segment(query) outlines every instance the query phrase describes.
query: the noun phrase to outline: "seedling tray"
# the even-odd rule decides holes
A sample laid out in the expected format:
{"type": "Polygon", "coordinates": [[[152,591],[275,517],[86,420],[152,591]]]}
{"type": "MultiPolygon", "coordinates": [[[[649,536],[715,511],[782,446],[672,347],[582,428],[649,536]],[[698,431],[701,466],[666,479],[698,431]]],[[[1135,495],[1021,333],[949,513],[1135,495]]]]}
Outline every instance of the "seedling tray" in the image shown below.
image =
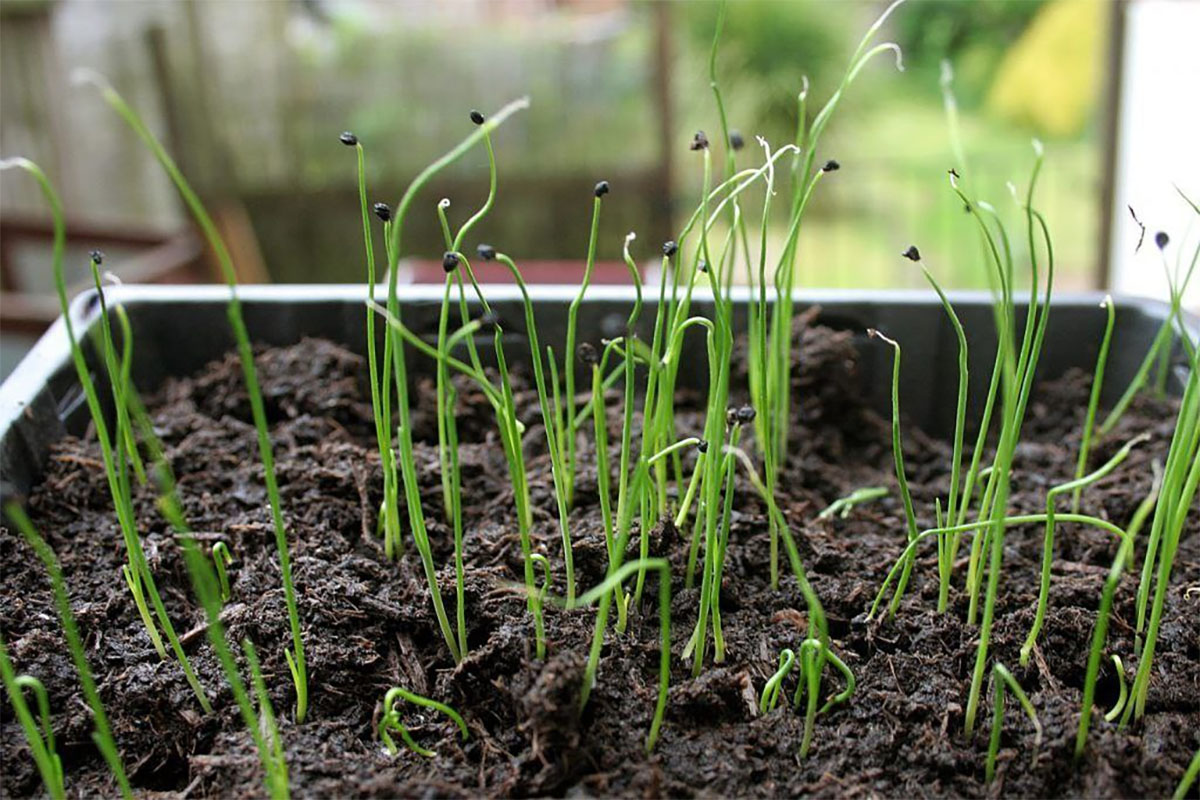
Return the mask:
{"type": "MultiPolygon", "coordinates": [[[[817,305],[817,323],[861,336],[859,378],[863,394],[874,408],[885,414],[889,404],[891,349],[867,345],[866,328],[874,327],[901,341],[905,352],[900,388],[902,409],[909,422],[935,436],[947,436],[953,425],[955,393],[932,388],[953,385],[957,375],[958,342],[939,302],[930,292],[808,290],[797,293],[797,313],[817,305]]],[[[73,368],[64,322],[60,319],[52,326],[0,388],[0,463],[5,495],[23,495],[39,480],[54,443],[67,434],[83,434],[88,424],[87,409],[73,368]]],[[[140,392],[154,391],[167,377],[188,375],[235,347],[226,318],[227,288],[216,286],[124,286],[108,289],[108,302],[126,307],[137,342],[132,375],[140,392]]],[[[254,343],[282,347],[309,337],[325,338],[362,354],[365,329],[364,288],[360,285],[243,286],[240,290],[247,325],[254,343]]],[[[1098,292],[1055,296],[1038,377],[1053,379],[1073,368],[1092,371],[1105,323],[1098,292]]],[[[1137,298],[1116,298],[1117,314],[1102,403],[1108,406],[1128,384],[1170,308],[1165,303],[1137,298]]],[[[971,397],[983,396],[995,345],[990,296],[966,291],[949,295],[970,338],[971,397]]],[[[579,313],[580,341],[621,336],[633,295],[631,288],[593,286],[579,313]]],[[[569,305],[577,286],[532,287],[541,342],[561,349],[569,305]]],[[[511,363],[520,364],[528,355],[519,294],[513,285],[488,287],[489,302],[509,328],[505,344],[511,363]]],[[[405,287],[401,299],[404,322],[420,335],[435,335],[443,287],[430,285],[405,287]]],[[[88,292],[75,299],[71,309],[78,337],[86,343],[99,320],[96,294],[88,292]]],[[[684,358],[680,386],[704,386],[704,358],[684,358]]],[[[409,375],[414,380],[433,374],[433,361],[409,351],[409,375]]],[[[735,329],[744,330],[748,292],[735,293],[735,329]]],[[[84,345],[98,385],[105,384],[94,350],[84,345]]],[[[643,323],[652,324],[655,299],[647,296],[643,323]]],[[[1200,331],[1200,321],[1188,316],[1185,325],[1200,331]]],[[[694,305],[698,312],[709,313],[699,295],[694,305]]],[[[1179,376],[1172,376],[1169,389],[1178,388],[1179,376]]]]}

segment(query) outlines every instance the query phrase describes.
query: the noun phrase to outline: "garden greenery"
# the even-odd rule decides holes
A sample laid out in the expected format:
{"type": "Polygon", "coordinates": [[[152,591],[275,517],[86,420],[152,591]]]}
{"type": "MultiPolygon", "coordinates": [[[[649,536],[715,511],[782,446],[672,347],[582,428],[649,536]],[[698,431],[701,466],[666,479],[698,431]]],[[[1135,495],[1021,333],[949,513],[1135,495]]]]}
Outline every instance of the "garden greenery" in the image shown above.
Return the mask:
{"type": "MultiPolygon", "coordinates": [[[[775,148],[760,137],[761,164],[738,168],[741,137],[730,131],[717,74],[725,6],[721,5],[708,65],[720,136],[692,135],[689,166],[701,186],[694,209],[673,240],[662,243],[658,287],[644,286],[631,232],[620,247],[634,293],[622,330],[603,341],[578,323],[602,248],[599,219],[612,187],[604,180],[593,186],[583,276],[569,306],[561,359],[540,336],[536,309],[517,258],[468,237],[494,207],[499,179],[492,133],[530,103],[516,99],[489,117],[472,110],[473,132],[415,177],[395,206],[370,200],[363,143],[350,131],[338,138],[355,152],[365,263],[366,359],[381,479],[376,525],[385,558],[419,560],[440,636],[454,664],[468,659],[463,487],[456,408],[462,384],[478,388],[490,408],[507,467],[534,658],[547,657],[546,612],[596,613],[578,703],[587,706],[600,673],[606,640],[641,635],[638,615],[657,605],[659,677],[645,748],[652,751],[663,730],[673,656],[685,661],[692,677],[729,658],[720,601],[733,537],[751,523],[735,522],[735,497],[748,486],[763,515],[771,589],[799,592],[808,613],[802,637],[785,649],[757,698],[760,714],[775,711],[786,680],[797,675],[791,706],[804,717],[800,757],[817,741],[816,719],[854,697],[856,676],[837,651],[823,607],[804,570],[789,517],[775,499],[783,477],[794,464],[794,296],[800,230],[817,185],[842,167],[820,150],[823,131],[851,84],[875,55],[900,53],[896,44],[873,41],[899,0],[886,9],[861,40],[835,93],[809,122],[807,85],[799,91],[795,140],[775,148]],[[483,204],[455,229],[448,198],[434,206],[443,236],[445,281],[433,342],[406,325],[398,280],[406,219],[428,181],[482,143],[489,163],[489,192],[483,204]],[[508,352],[518,334],[528,352],[541,439],[550,467],[559,553],[540,552],[533,533],[537,508],[530,484],[529,441],[508,352]],[[415,455],[407,356],[410,349],[435,363],[439,510],[426,510],[415,455]],[[596,586],[581,586],[571,522],[588,453],[593,453],[606,565],[596,586]],[[519,291],[523,325],[498,316],[471,259],[502,265],[519,291]],[[676,418],[677,390],[702,346],[703,413],[698,425],[676,418]],[[672,651],[672,590],[697,589],[690,636],[672,651]],[[688,545],[681,576],[650,548],[655,533],[680,531],[688,545]],[[453,537],[451,563],[431,539],[430,513],[440,516],[453,537]],[[735,321],[733,284],[740,275],[750,284],[744,329],[735,321]],[[382,223],[386,296],[380,295],[372,216],[382,223]],[[746,386],[735,385],[739,337],[746,343],[746,386]],[[767,246],[772,223],[786,221],[783,243],[767,246]],[[657,596],[644,596],[647,576],[657,581],[657,596]],[[756,227],[745,209],[761,208],[756,227]],[[831,681],[844,688],[823,697],[831,681]]],[[[1200,255],[1167,267],[1168,236],[1156,237],[1171,288],[1170,312],[1125,394],[1097,427],[1096,421],[1117,311],[1110,297],[1073,476],[1046,491],[1044,514],[1010,509],[1012,472],[1049,323],[1055,264],[1049,226],[1034,204],[1044,153],[1036,141],[1028,186],[1017,199],[1025,244],[1017,246],[1001,213],[968,190],[947,70],[943,82],[958,166],[950,170],[950,186],[978,234],[992,295],[996,342],[974,442],[968,442],[970,340],[953,305],[913,244],[905,251],[937,295],[957,343],[955,414],[947,487],[928,510],[913,503],[902,446],[901,343],[872,328],[867,333],[892,348],[890,448],[903,519],[903,546],[871,605],[867,619],[898,614],[914,575],[920,544],[933,537],[937,548],[937,613],[948,613],[957,578],[977,643],[964,716],[965,732],[973,733],[986,679],[992,682],[993,716],[984,774],[993,779],[1007,692],[1017,699],[1042,739],[1036,709],[1012,673],[990,653],[1007,534],[1026,525],[1043,525],[1040,589],[1019,663],[1027,667],[1046,621],[1056,525],[1085,524],[1117,537],[1117,552],[1103,586],[1084,681],[1075,753],[1084,753],[1115,595],[1124,572],[1134,570],[1139,530],[1150,521],[1136,598],[1137,668],[1129,684],[1120,654],[1110,653],[1121,695],[1103,719],[1123,725],[1143,715],[1169,586],[1183,529],[1200,483],[1200,356],[1183,322],[1181,300],[1200,255]],[[1085,490],[1119,470],[1145,435],[1131,438],[1103,464],[1088,472],[1094,439],[1109,435],[1156,365],[1162,389],[1178,342],[1189,367],[1170,449],[1151,491],[1128,521],[1080,512],[1085,490]],[[955,575],[963,535],[971,538],[964,574],[955,575]]],[[[108,304],[97,251],[89,261],[100,309],[94,344],[114,406],[108,417],[72,325],[63,273],[64,232],[61,205],[45,173],[26,159],[9,159],[1,165],[25,169],[38,181],[55,217],[54,272],[73,360],[91,414],[126,555],[122,573],[150,642],[163,660],[171,650],[205,713],[213,711],[163,605],[141,543],[133,501],[135,484],[154,488],[162,515],[175,532],[209,641],[259,756],[268,795],[286,799],[290,788],[282,738],[253,642],[240,643],[248,685],[225,635],[221,607],[230,600],[231,544],[218,540],[207,559],[192,534],[170,465],[131,378],[135,339],[124,308],[108,304]]],[[[228,309],[254,422],[292,639],[284,654],[294,683],[297,723],[309,713],[308,671],[271,439],[233,263],[207,211],[158,140],[112,87],[90,72],[85,77],[143,141],[174,183],[216,256],[230,291],[228,309]]],[[[95,722],[94,739],[125,797],[131,792],[74,623],[58,561],[17,503],[5,510],[47,568],[68,644],[95,722]]],[[[36,677],[17,674],[0,639],[0,675],[48,794],[62,798],[66,785],[50,719],[50,697],[36,677]]],[[[385,695],[376,733],[391,755],[399,753],[393,735],[420,756],[432,757],[401,721],[403,702],[438,711],[469,738],[466,720],[448,704],[394,686],[385,695]]],[[[889,487],[870,485],[836,500],[816,516],[825,520],[889,495],[889,487]]],[[[1198,768],[1194,760],[1179,790],[1185,793],[1198,768]]]]}

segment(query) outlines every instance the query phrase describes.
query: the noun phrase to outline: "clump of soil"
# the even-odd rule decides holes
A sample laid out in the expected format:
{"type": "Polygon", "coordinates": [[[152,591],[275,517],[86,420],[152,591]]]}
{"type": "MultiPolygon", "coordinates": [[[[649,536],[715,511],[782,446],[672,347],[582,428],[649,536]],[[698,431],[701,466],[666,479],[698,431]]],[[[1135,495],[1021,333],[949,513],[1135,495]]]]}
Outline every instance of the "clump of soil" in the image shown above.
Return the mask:
{"type": "MultiPolygon", "coordinates": [[[[164,386],[151,405],[193,527],[205,546],[223,538],[233,550],[233,596],[222,615],[232,641],[254,640],[281,723],[293,792],[299,796],[755,795],[884,796],[1163,796],[1174,788],[1200,737],[1200,597],[1186,589],[1200,583],[1200,514],[1190,514],[1168,597],[1145,720],[1124,732],[1097,717],[1085,759],[1072,759],[1085,664],[1103,578],[1117,550],[1111,535],[1068,523],[1058,527],[1048,621],[1031,667],[1018,669],[1017,652],[1033,618],[1042,529],[1028,525],[1009,530],[992,653],[1012,669],[1038,709],[1046,736],[1036,755],[1028,721],[1009,703],[996,782],[982,782],[986,736],[961,733],[977,629],[966,627],[960,562],[950,614],[936,615],[936,568],[933,548],[923,551],[898,617],[868,624],[864,614],[905,540],[903,512],[896,493],[829,522],[816,519],[819,509],[862,485],[894,486],[888,424],[858,403],[853,337],[814,326],[799,331],[793,453],[778,496],[827,613],[836,650],[858,676],[854,699],[819,718],[811,756],[797,760],[803,720],[787,701],[763,716],[755,703],[783,647],[797,648],[807,626],[805,605],[792,578],[769,590],[766,510],[739,476],[722,600],[727,659],[693,679],[680,653],[695,622],[698,591],[683,586],[689,536],[666,527],[652,531],[652,549],[672,562],[673,667],[666,722],[654,753],[643,751],[657,690],[659,633],[655,591],[650,589],[623,636],[608,633],[591,702],[578,707],[595,610],[547,608],[547,660],[534,660],[532,627],[516,585],[523,573],[505,464],[487,401],[464,384],[460,396],[469,656],[456,666],[442,642],[412,547],[398,562],[387,562],[375,530],[381,480],[363,360],[332,343],[312,340],[257,355],[271,423],[309,664],[310,712],[305,724],[291,722],[292,686],[283,655],[290,638],[255,439],[236,356],[164,386]],[[394,684],[444,701],[463,713],[470,739],[437,712],[407,707],[404,723],[437,757],[385,753],[376,736],[382,696],[394,684]]],[[[191,598],[180,549],[145,488],[136,495],[138,522],[160,590],[217,711],[204,716],[175,663],[158,661],[118,572],[125,558],[94,439],[67,438],[56,446],[51,467],[30,501],[31,515],[64,564],[75,610],[122,755],[135,788],[205,797],[261,796],[258,759],[202,632],[203,614],[191,598]]],[[[17,669],[40,677],[50,692],[67,785],[74,795],[112,794],[41,568],[17,534],[0,529],[0,622],[17,669]]],[[[1048,487],[1071,477],[1089,378],[1073,374],[1036,392],[1013,474],[1013,508],[1037,513],[1048,487]]],[[[1114,475],[1086,491],[1082,510],[1124,525],[1151,486],[1151,461],[1165,457],[1174,420],[1173,403],[1141,397],[1113,435],[1096,444],[1097,464],[1137,432],[1151,436],[1114,475]]],[[[561,543],[534,395],[527,387],[517,397],[526,418],[535,546],[552,560],[556,592],[562,594],[561,543]]],[[[585,588],[601,580],[606,562],[589,431],[571,519],[578,582],[585,588]]],[[[433,415],[417,401],[415,459],[436,558],[449,565],[452,539],[442,511],[433,415]]],[[[908,475],[923,527],[948,482],[948,446],[911,431],[905,441],[908,475]]],[[[26,745],[4,697],[2,794],[26,797],[43,792],[26,745]]],[[[1133,669],[1135,576],[1125,576],[1118,593],[1107,646],[1133,669]]],[[[1107,709],[1116,699],[1115,674],[1104,664],[1096,703],[1107,709]]],[[[682,430],[700,430],[700,398],[679,410],[682,430]]],[[[446,601],[453,604],[452,571],[441,574],[446,601]]],[[[620,430],[616,396],[609,408],[612,437],[620,430]]],[[[841,690],[831,675],[822,692],[841,690]]]]}

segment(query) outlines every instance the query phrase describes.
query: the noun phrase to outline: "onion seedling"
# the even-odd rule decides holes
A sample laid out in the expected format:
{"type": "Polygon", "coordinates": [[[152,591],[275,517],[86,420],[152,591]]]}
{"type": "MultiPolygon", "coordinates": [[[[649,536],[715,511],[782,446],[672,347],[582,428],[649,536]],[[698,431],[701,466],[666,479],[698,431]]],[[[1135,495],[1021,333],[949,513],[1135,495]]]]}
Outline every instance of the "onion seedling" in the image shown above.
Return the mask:
{"type": "MultiPolygon", "coordinates": [[[[829,647],[828,626],[823,608],[805,573],[794,538],[787,523],[772,494],[758,474],[748,454],[740,448],[730,448],[732,452],[742,464],[753,487],[767,505],[769,515],[775,518],[793,574],[809,610],[809,621],[808,640],[814,640],[820,646],[811,651],[813,655],[806,676],[809,681],[803,736],[798,755],[805,759],[811,746],[818,709],[818,691],[820,678],[826,662],[832,655],[829,647]]],[[[846,665],[842,664],[838,667],[846,674],[848,686],[853,684],[853,675],[846,665]]]]}
{"type": "MultiPolygon", "coordinates": [[[[899,46],[889,42],[872,46],[873,41],[887,19],[904,0],[894,0],[868,29],[860,41],[836,90],[807,127],[807,79],[798,97],[798,119],[795,146],[797,154],[792,166],[793,186],[788,228],[774,276],[775,301],[772,309],[769,328],[764,327],[765,305],[761,296],[757,331],[751,336],[768,337],[767,360],[763,367],[766,377],[759,380],[759,393],[766,397],[753,398],[763,420],[762,429],[770,434],[759,437],[768,471],[767,488],[773,492],[778,479],[778,472],[786,464],[790,427],[792,351],[790,344],[794,321],[794,302],[795,268],[798,252],[798,235],[808,202],[822,176],[838,167],[835,161],[817,169],[816,157],[822,134],[845,93],[865,65],[877,55],[890,52],[895,55],[897,69],[903,69],[899,46]]],[[[778,584],[778,561],[777,532],[772,532],[770,570],[772,587],[778,584]]],[[[760,276],[760,296],[765,276],[760,276]]]]}
{"type": "MultiPolygon", "coordinates": [[[[645,747],[648,752],[653,750],[658,738],[662,723],[669,689],[671,646],[671,624],[670,620],[671,588],[670,566],[665,558],[644,559],[640,558],[612,570],[599,585],[579,596],[576,606],[585,607],[599,600],[602,608],[606,610],[615,589],[634,572],[657,571],[659,584],[660,670],[658,697],[645,747]]],[[[584,705],[595,679],[595,663],[589,659],[584,685],[583,700],[584,705]]],[[[643,481],[647,479],[646,460],[640,460],[638,473],[643,481]]],[[[597,620],[597,633],[602,634],[604,628],[599,617],[606,616],[606,611],[602,611],[597,620]]],[[[598,639],[593,639],[593,652],[598,653],[598,639]]]]}
{"type": "Polygon", "coordinates": [[[1034,622],[1026,639],[1020,650],[1020,663],[1022,667],[1027,667],[1031,653],[1044,622],[1048,600],[1055,528],[1055,510],[1057,498],[1062,494],[1079,490],[1100,480],[1113,472],[1128,456],[1134,447],[1150,438],[1148,434],[1143,434],[1127,442],[1109,461],[1089,475],[1051,488],[1046,494],[1046,520],[1039,594],[1034,622]]]}
{"type": "MultiPolygon", "coordinates": [[[[255,710],[226,639],[221,616],[222,602],[220,574],[223,553],[229,553],[223,541],[213,547],[216,573],[197,545],[179,499],[175,477],[145,408],[138,401],[130,409],[150,458],[154,483],[159,493],[158,509],[177,534],[183,550],[184,561],[194,593],[205,613],[207,637],[227,680],[243,721],[255,744],[264,773],[264,784],[273,800],[285,800],[288,796],[287,767],[270,703],[267,699],[257,658],[249,641],[243,642],[243,650],[259,700],[259,713],[255,710]],[[265,737],[267,733],[272,734],[270,743],[265,737]]],[[[128,318],[119,305],[116,310],[123,329],[128,330],[128,318]]]]}
{"type": "MultiPolygon", "coordinates": [[[[16,501],[5,504],[5,513],[46,568],[55,602],[70,654],[79,677],[85,699],[92,713],[94,730],[91,738],[112,772],[122,796],[128,800],[133,797],[123,763],[114,741],[108,719],[92,673],[71,607],[66,585],[59,562],[54,552],[37,531],[21,506],[16,501]]],[[[10,691],[10,698],[16,694],[10,691]]]]}
{"type": "Polygon", "coordinates": [[[392,756],[396,755],[398,750],[390,734],[394,732],[399,733],[404,743],[414,752],[426,758],[434,757],[435,753],[423,747],[416,742],[401,721],[400,712],[396,705],[398,701],[403,700],[441,712],[456,724],[464,741],[469,738],[468,728],[460,715],[452,708],[438,701],[418,695],[400,687],[394,687],[386,693],[383,703],[383,715],[378,726],[379,736],[392,756]]]}
{"type": "Polygon", "coordinates": [[[1031,721],[1035,729],[1035,742],[1031,762],[1035,764],[1042,737],[1042,727],[1036,712],[1023,689],[1004,665],[996,661],[992,669],[993,717],[986,764],[986,781],[990,783],[994,777],[996,757],[999,747],[1005,707],[1004,695],[1006,688],[1016,698],[1031,721]]]}
{"type": "Polygon", "coordinates": [[[275,535],[292,638],[292,647],[284,651],[296,692],[296,720],[303,723],[308,707],[308,690],[307,671],[284,519],[266,413],[250,340],[237,290],[237,274],[224,241],[200,199],[168,153],[139,116],[105,79],[93,72],[82,70],[77,73],[77,79],[98,89],[104,99],[124,120],[151,152],[167,174],[190,210],[216,257],[230,292],[227,308],[227,316],[236,341],[257,437],[272,524],[275,535]]]}
{"type": "MultiPolygon", "coordinates": [[[[565,462],[556,431],[554,409],[550,406],[532,302],[519,269],[510,257],[498,252],[494,258],[509,269],[521,293],[525,312],[526,332],[528,338],[536,385],[551,465],[560,530],[562,537],[568,609],[573,606],[575,599],[575,580],[573,562],[573,548],[570,536],[567,504],[568,500],[568,467],[565,462]]],[[[626,362],[632,370],[632,360],[627,355],[626,362]]],[[[570,416],[574,416],[573,404],[568,410],[570,416]]],[[[570,369],[575,369],[572,363],[570,369]]]]}
{"type": "Polygon", "coordinates": [[[103,344],[102,353],[117,405],[118,429],[111,435],[92,376],[74,331],[64,275],[65,223],[62,206],[56,191],[44,172],[33,162],[23,158],[0,160],[0,169],[19,168],[29,173],[36,181],[51,210],[54,229],[52,260],[55,286],[75,368],[96,433],[107,480],[129,562],[123,572],[144,626],[161,659],[166,659],[166,653],[145,601],[148,595],[158,621],[194,693],[205,712],[211,711],[211,706],[189,662],[162,601],[145,555],[137,528],[127,464],[126,447],[133,439],[125,433],[128,423],[122,370],[118,367],[109,329],[107,309],[98,271],[100,256],[94,252],[90,261],[100,300],[103,344]]]}
{"type": "Polygon", "coordinates": [[[57,752],[50,715],[49,698],[44,685],[36,678],[30,675],[16,675],[8,656],[3,637],[0,637],[0,677],[16,716],[22,728],[36,766],[48,794],[55,800],[62,800],[65,795],[61,760],[57,752]],[[37,704],[41,727],[39,732],[38,724],[25,699],[24,692],[26,688],[32,690],[37,704]]]}
{"type": "MultiPolygon", "coordinates": [[[[375,313],[369,306],[366,312],[366,345],[372,407],[383,478],[383,502],[380,514],[380,526],[383,532],[385,552],[391,559],[400,540],[396,468],[391,442],[390,408],[388,416],[383,416],[375,328],[375,313]]],[[[376,282],[375,258],[370,218],[372,212],[386,223],[391,217],[391,210],[386,204],[376,203],[370,211],[368,205],[364,148],[356,135],[345,131],[340,137],[341,143],[356,148],[358,184],[366,257],[366,278],[368,303],[374,301],[376,282]]]]}
{"type": "Polygon", "coordinates": [[[610,192],[608,181],[600,181],[595,187],[585,267],[578,293],[569,305],[564,354],[563,374],[565,382],[566,420],[566,432],[559,431],[559,440],[565,438],[566,477],[566,502],[568,509],[573,505],[574,481],[577,468],[575,406],[575,370],[577,323],[578,312],[589,286],[595,263],[602,198],[610,192]]]}
{"type": "Polygon", "coordinates": [[[460,255],[461,261],[485,309],[485,315],[494,331],[493,339],[497,357],[501,387],[498,391],[481,370],[450,355],[454,341],[470,336],[482,327],[482,321],[471,321],[450,338],[444,350],[440,351],[424,342],[382,306],[370,304],[374,311],[384,316],[390,328],[404,341],[429,357],[445,363],[474,380],[487,396],[495,411],[513,491],[519,537],[522,551],[528,610],[534,621],[536,657],[541,660],[545,654],[545,638],[542,611],[535,586],[532,554],[530,497],[521,439],[523,428],[516,416],[515,402],[502,345],[502,329],[479,289],[468,261],[460,255]]]}
{"type": "MultiPolygon", "coordinates": [[[[868,335],[873,338],[878,338],[893,348],[894,354],[891,386],[892,410],[892,447],[895,472],[902,500],[907,530],[907,539],[910,543],[916,538],[918,531],[913,505],[907,482],[901,439],[899,393],[899,385],[901,361],[901,349],[899,343],[875,329],[868,329],[868,335]]],[[[894,616],[907,584],[913,561],[911,556],[906,563],[902,574],[889,612],[889,616],[894,616]]]]}
{"type": "MultiPolygon", "coordinates": [[[[969,370],[969,349],[964,329],[952,305],[939,284],[922,261],[918,248],[911,244],[902,255],[906,258],[920,264],[923,275],[936,293],[955,332],[958,343],[958,385],[952,453],[950,485],[945,508],[948,515],[952,515],[957,506],[957,494],[959,489],[968,392],[969,370]]],[[[946,542],[939,538],[939,556],[938,560],[939,580],[938,613],[944,613],[948,603],[948,592],[954,562],[957,555],[958,540],[952,538],[946,542]]]]}
{"type": "Polygon", "coordinates": [[[1144,713],[1157,639],[1163,616],[1167,590],[1185,523],[1200,485],[1200,350],[1191,346],[1190,369],[1165,466],[1143,565],[1142,577],[1138,592],[1138,606],[1137,631],[1142,632],[1154,563],[1159,565],[1154,580],[1154,598],[1138,660],[1138,667],[1131,689],[1130,699],[1121,717],[1122,726],[1132,718],[1140,719],[1144,713]]]}
{"type": "MultiPolygon", "coordinates": [[[[1094,371],[1077,461],[1075,476],[1076,480],[1082,479],[1088,461],[1096,413],[1098,407],[1115,320],[1115,305],[1111,296],[1106,295],[1100,306],[1106,311],[1106,324],[1094,371]]],[[[1078,512],[1083,486],[1076,486],[1072,496],[1072,510],[1078,512]]]]}

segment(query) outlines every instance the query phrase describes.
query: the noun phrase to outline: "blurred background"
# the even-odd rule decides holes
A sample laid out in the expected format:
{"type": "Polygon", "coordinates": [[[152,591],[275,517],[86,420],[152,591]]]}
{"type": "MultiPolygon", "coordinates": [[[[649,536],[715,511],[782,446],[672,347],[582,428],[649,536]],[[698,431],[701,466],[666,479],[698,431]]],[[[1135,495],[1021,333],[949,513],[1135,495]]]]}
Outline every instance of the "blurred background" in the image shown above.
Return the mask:
{"type": "MultiPolygon", "coordinates": [[[[469,108],[491,113],[510,99],[529,94],[533,105],[507,122],[495,138],[500,177],[498,205],[473,238],[503,245],[541,282],[577,282],[586,248],[594,182],[609,180],[600,240],[601,279],[628,280],[617,261],[625,232],[636,230],[647,263],[696,205],[701,173],[686,147],[694,130],[720,131],[706,69],[718,4],[635,0],[125,0],[0,0],[0,156],[25,155],[43,165],[60,190],[69,220],[71,280],[82,286],[91,248],[105,249],[110,267],[125,281],[210,282],[218,277],[174,192],[150,156],[92,89],[71,85],[76,67],[101,71],[140,110],[213,210],[247,282],[355,282],[364,274],[354,155],[337,141],[341,130],[354,130],[366,147],[372,199],[395,202],[416,172],[470,132],[469,108]]],[[[1053,230],[1060,288],[1164,293],[1162,262],[1149,240],[1157,229],[1171,230],[1174,250],[1182,253],[1192,216],[1171,182],[1195,198],[1200,189],[1196,165],[1199,3],[1178,0],[910,0],[891,17],[880,36],[904,49],[904,72],[887,56],[870,63],[846,95],[820,145],[817,162],[836,158],[843,168],[820,185],[801,235],[798,281],[807,287],[922,287],[921,276],[897,253],[915,242],[948,288],[986,287],[976,234],[945,179],[950,166],[969,176],[974,192],[1017,220],[1007,184],[1027,185],[1035,136],[1046,144],[1038,202],[1053,230]],[[954,156],[942,90],[943,63],[951,65],[964,153],[954,156]],[[1151,233],[1143,248],[1128,204],[1151,233]]],[[[730,122],[749,143],[737,158],[744,166],[762,162],[755,134],[779,147],[795,135],[798,90],[807,76],[811,116],[833,92],[862,33],[887,4],[878,0],[732,0],[716,64],[730,122]]],[[[0,374],[55,315],[47,209],[27,175],[0,173],[0,374]]],[[[437,179],[419,198],[406,225],[404,280],[441,280],[441,239],[433,205],[445,195],[460,220],[487,196],[487,157],[479,147],[437,179]]]]}

